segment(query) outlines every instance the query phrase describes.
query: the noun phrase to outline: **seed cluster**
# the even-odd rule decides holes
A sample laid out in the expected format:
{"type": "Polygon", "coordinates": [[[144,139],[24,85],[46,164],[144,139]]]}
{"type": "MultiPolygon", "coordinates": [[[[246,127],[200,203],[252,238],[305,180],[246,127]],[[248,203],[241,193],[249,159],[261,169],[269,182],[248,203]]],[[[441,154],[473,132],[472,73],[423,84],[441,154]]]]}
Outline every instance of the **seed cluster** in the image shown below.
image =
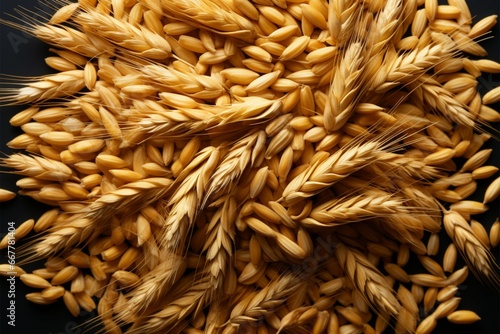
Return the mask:
{"type": "MultiPolygon", "coordinates": [[[[474,216],[485,212],[500,193],[500,177],[490,183],[481,202],[467,199],[476,192],[478,180],[493,178],[499,167],[486,164],[492,151],[481,146],[498,132],[491,124],[500,121],[500,114],[489,106],[500,101],[500,86],[481,96],[476,87],[481,73],[500,73],[500,64],[483,58],[487,53],[475,40],[485,35],[496,23],[496,14],[474,24],[465,0],[448,0],[449,5],[438,5],[437,0],[83,0],[74,3],[62,0],[54,2],[55,13],[45,23],[26,16],[29,25],[1,22],[21,29],[52,45],[53,55],[44,62],[58,72],[10,83],[19,87],[0,90],[0,104],[29,104],[9,122],[25,132],[8,143],[9,148],[24,150],[1,159],[1,165],[20,175],[19,193],[54,207],[36,220],[30,219],[17,227],[16,240],[34,231],[40,237],[24,246],[24,262],[46,258],[45,267],[29,273],[16,266],[16,273],[26,285],[43,290],[25,296],[36,304],[51,304],[62,298],[72,316],[96,309],[106,333],[382,333],[390,326],[398,333],[431,333],[441,318],[457,324],[470,324],[481,319],[471,310],[459,310],[459,288],[471,269],[484,283],[499,288],[498,266],[490,250],[500,243],[500,221],[487,230],[474,216]],[[414,273],[407,265],[410,260],[418,261],[423,271],[414,273]],[[459,253],[468,266],[455,268],[459,253]],[[441,242],[447,247],[442,260],[438,256],[441,242]],[[443,227],[452,243],[439,236],[443,227]]],[[[14,193],[0,189],[0,201],[12,200],[14,193]]],[[[0,264],[0,275],[12,271],[7,264],[0,264]]],[[[0,248],[7,247],[8,235],[0,243],[0,248]]]]}

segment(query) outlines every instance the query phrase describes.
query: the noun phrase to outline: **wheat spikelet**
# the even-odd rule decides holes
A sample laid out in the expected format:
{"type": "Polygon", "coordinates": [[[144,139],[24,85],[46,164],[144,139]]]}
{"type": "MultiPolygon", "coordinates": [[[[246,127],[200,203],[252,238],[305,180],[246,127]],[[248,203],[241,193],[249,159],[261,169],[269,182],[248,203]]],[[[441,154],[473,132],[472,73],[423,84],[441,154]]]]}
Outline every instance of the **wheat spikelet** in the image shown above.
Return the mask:
{"type": "Polygon", "coordinates": [[[348,42],[352,35],[359,17],[360,3],[357,1],[342,0],[342,1],[329,2],[328,7],[328,18],[327,22],[329,31],[337,47],[341,47],[348,42]]]}

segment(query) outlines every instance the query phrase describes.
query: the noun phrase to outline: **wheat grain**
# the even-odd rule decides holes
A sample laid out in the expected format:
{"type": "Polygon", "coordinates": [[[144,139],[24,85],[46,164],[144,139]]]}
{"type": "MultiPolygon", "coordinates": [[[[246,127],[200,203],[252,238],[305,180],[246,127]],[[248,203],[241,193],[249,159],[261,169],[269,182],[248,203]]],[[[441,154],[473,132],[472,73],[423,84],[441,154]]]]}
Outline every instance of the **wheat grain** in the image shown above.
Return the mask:
{"type": "Polygon", "coordinates": [[[52,286],[51,283],[50,283],[41,277],[34,274],[23,274],[19,276],[21,277],[20,278],[23,282],[25,284],[28,286],[35,288],[48,288],[52,286]]]}
{"type": "Polygon", "coordinates": [[[43,289],[40,296],[47,300],[56,300],[64,295],[65,291],[64,287],[60,286],[54,286],[43,289]]]}
{"type": "Polygon", "coordinates": [[[453,285],[451,285],[440,289],[440,290],[437,295],[437,301],[441,302],[442,303],[446,301],[451,299],[455,295],[458,290],[458,287],[453,285]]]}
{"type": "Polygon", "coordinates": [[[80,313],[80,307],[78,303],[72,293],[68,291],[65,291],[63,296],[63,300],[66,307],[71,314],[75,317],[77,317],[80,313]]]}
{"type": "Polygon", "coordinates": [[[13,199],[16,195],[16,194],[8,190],[4,189],[0,189],[0,202],[5,202],[13,199]]]}
{"type": "Polygon", "coordinates": [[[453,323],[462,324],[470,324],[478,321],[482,319],[474,312],[469,310],[458,310],[460,311],[455,311],[447,316],[447,320],[453,323]]]}

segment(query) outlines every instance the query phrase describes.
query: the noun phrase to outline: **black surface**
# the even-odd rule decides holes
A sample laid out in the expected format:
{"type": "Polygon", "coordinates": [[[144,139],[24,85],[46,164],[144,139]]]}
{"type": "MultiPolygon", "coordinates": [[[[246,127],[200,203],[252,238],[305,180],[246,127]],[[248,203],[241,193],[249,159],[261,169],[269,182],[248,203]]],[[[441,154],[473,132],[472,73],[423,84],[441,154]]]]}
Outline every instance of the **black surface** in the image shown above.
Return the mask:
{"type": "MultiPolygon", "coordinates": [[[[61,301],[49,306],[39,306],[26,301],[24,294],[38,290],[25,287],[20,281],[16,281],[16,328],[7,325],[6,309],[8,300],[6,278],[0,278],[0,334],[10,333],[73,334],[86,332],[93,333],[93,329],[73,328],[76,324],[81,324],[95,314],[83,314],[75,320],[66,310],[61,301]]],[[[51,72],[42,59],[49,55],[47,46],[29,35],[1,25],[0,30],[0,74],[37,75],[51,72]]],[[[460,293],[462,300],[460,309],[474,309],[483,319],[476,324],[468,326],[457,326],[449,324],[446,320],[440,321],[435,333],[499,333],[500,301],[499,294],[481,285],[471,274],[469,278],[464,284],[460,293]]],[[[17,226],[29,218],[38,218],[47,208],[27,197],[17,196],[15,200],[5,203],[0,203],[0,236],[4,235],[7,229],[7,223],[13,221],[17,226]]],[[[9,119],[25,107],[2,107],[0,113],[0,152],[7,153],[12,151],[4,145],[10,140],[21,133],[19,129],[9,126],[9,119]]],[[[491,14],[500,14],[500,2],[493,0],[471,0],[469,5],[476,21],[491,14]]],[[[42,13],[34,7],[50,10],[41,1],[31,0],[14,1],[0,0],[1,18],[9,18],[5,13],[15,14],[14,8],[22,6],[37,13],[42,13]]],[[[500,28],[498,24],[494,29],[494,38],[488,38],[482,44],[489,52],[488,58],[500,61],[500,28]]],[[[477,218],[488,228],[500,214],[500,204],[492,203],[490,212],[477,218]]],[[[500,85],[499,75],[487,75],[480,79],[480,89],[484,91],[500,85]]],[[[17,176],[0,173],[0,187],[17,191],[15,184],[17,176]]],[[[488,163],[500,166],[500,150],[498,141],[492,140],[486,145],[493,148],[495,152],[488,163]]],[[[477,193],[480,200],[488,181],[480,182],[477,193]]],[[[29,270],[44,267],[40,263],[26,266],[29,270]]],[[[0,264],[7,261],[5,252],[0,252],[0,264]]],[[[494,252],[498,260],[500,255],[498,247],[494,252]]]]}

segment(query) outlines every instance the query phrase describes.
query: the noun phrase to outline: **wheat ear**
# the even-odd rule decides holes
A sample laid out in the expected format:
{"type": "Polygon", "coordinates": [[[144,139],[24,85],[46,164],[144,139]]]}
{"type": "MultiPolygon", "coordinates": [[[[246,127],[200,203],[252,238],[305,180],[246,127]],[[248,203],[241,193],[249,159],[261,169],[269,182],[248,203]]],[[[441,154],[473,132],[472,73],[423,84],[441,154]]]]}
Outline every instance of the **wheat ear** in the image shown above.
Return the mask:
{"type": "Polygon", "coordinates": [[[302,224],[308,227],[329,227],[368,219],[378,217],[406,212],[402,200],[390,195],[383,196],[371,195],[359,195],[357,196],[330,200],[314,207],[307,218],[300,220],[302,224]]]}
{"type": "Polygon", "coordinates": [[[65,164],[55,160],[36,156],[29,156],[18,153],[15,153],[0,160],[0,166],[11,168],[18,170],[14,173],[43,180],[52,181],[57,181],[61,182],[69,180],[73,174],[72,170],[65,164]]]}
{"type": "Polygon", "coordinates": [[[165,333],[169,332],[180,322],[190,316],[194,317],[200,312],[202,312],[203,308],[210,303],[210,277],[202,272],[201,277],[191,278],[181,283],[190,283],[190,286],[185,286],[186,290],[181,288],[179,293],[174,293],[174,298],[167,298],[167,302],[161,306],[161,311],[156,312],[146,317],[141,318],[125,333],[132,334],[137,334],[146,332],[150,333],[161,332],[165,333]]]}
{"type": "Polygon", "coordinates": [[[289,182],[282,194],[284,199],[287,203],[292,204],[305,198],[311,197],[334,184],[336,182],[344,178],[372,162],[380,155],[380,144],[375,141],[371,141],[360,145],[341,149],[322,161],[318,160],[289,182]]]}
{"type": "Polygon", "coordinates": [[[215,213],[209,223],[207,231],[207,237],[203,246],[203,251],[206,251],[206,260],[205,269],[211,276],[211,283],[214,296],[221,296],[221,287],[231,292],[235,287],[236,281],[225,281],[226,277],[230,279],[232,269],[232,260],[235,236],[236,236],[234,224],[237,216],[237,204],[233,196],[228,195],[222,197],[220,201],[222,204],[215,213]]]}
{"type": "Polygon", "coordinates": [[[500,277],[497,272],[498,270],[498,266],[495,262],[493,256],[487,247],[477,237],[474,233],[471,227],[463,217],[457,212],[450,210],[444,212],[443,221],[444,226],[447,233],[454,243],[464,259],[470,266],[476,275],[483,280],[489,283],[497,289],[500,285],[500,277]]]}
{"type": "Polygon", "coordinates": [[[245,298],[232,308],[228,324],[237,325],[259,321],[263,317],[270,311],[274,310],[284,303],[293,293],[294,290],[300,282],[300,279],[297,273],[291,272],[286,272],[272,281],[262,289],[254,292],[245,297],[245,298]]]}
{"type": "Polygon", "coordinates": [[[229,192],[239,180],[245,170],[253,165],[258,165],[262,161],[265,148],[266,135],[264,131],[254,131],[236,142],[222,160],[220,164],[215,171],[209,183],[203,203],[216,200],[215,199],[229,192]]]}
{"type": "Polygon", "coordinates": [[[403,10],[403,0],[388,0],[385,4],[384,8],[378,12],[375,21],[375,23],[370,30],[367,37],[367,46],[370,51],[370,56],[374,56],[384,52],[392,38],[393,39],[398,28],[401,23],[399,19],[403,10]]]}
{"type": "Polygon", "coordinates": [[[230,36],[244,41],[251,44],[257,36],[254,25],[245,17],[238,14],[230,8],[226,2],[219,0],[214,1],[206,0],[161,0],[161,4],[163,9],[163,15],[177,19],[188,23],[200,28],[204,28],[222,35],[230,36]]]}
{"type": "Polygon", "coordinates": [[[183,274],[186,268],[186,264],[185,259],[173,254],[163,254],[161,257],[161,262],[147,274],[141,278],[141,283],[126,295],[128,299],[125,308],[116,315],[116,319],[121,322],[129,323],[133,319],[139,318],[148,312],[155,305],[161,301],[170,290],[172,286],[176,283],[183,274]]]}
{"type": "Polygon", "coordinates": [[[200,151],[194,159],[186,166],[177,179],[180,183],[173,195],[169,199],[168,206],[171,208],[160,236],[162,246],[171,251],[183,250],[185,245],[184,243],[199,211],[209,181],[219,161],[219,149],[212,147],[207,147],[200,151]]]}
{"type": "Polygon", "coordinates": [[[97,9],[87,8],[75,16],[74,21],[81,26],[83,31],[97,34],[123,49],[124,53],[130,53],[139,57],[161,60],[171,56],[171,48],[168,42],[163,38],[142,25],[137,27],[127,22],[99,12],[97,9]]]}
{"type": "Polygon", "coordinates": [[[172,67],[159,64],[152,64],[139,67],[139,71],[144,75],[143,79],[147,82],[157,85],[163,88],[195,98],[210,100],[220,97],[226,90],[220,81],[210,76],[187,72],[182,72],[172,67]]]}
{"type": "Polygon", "coordinates": [[[442,87],[442,85],[426,75],[422,75],[413,82],[407,85],[412,89],[417,92],[419,97],[423,100],[420,101],[430,106],[430,108],[438,111],[446,117],[461,125],[474,128],[476,126],[472,116],[467,110],[467,106],[463,105],[454,98],[454,94],[442,87]]]}
{"type": "Polygon", "coordinates": [[[393,290],[388,284],[384,277],[366,258],[363,254],[355,250],[351,249],[340,243],[336,246],[335,254],[346,275],[351,281],[357,290],[363,295],[370,306],[379,312],[396,317],[401,307],[393,290]]]}
{"type": "Polygon", "coordinates": [[[361,42],[352,42],[347,48],[340,59],[339,56],[338,64],[335,71],[328,95],[328,99],[324,111],[324,127],[329,133],[339,130],[347,121],[351,115],[354,108],[363,77],[362,75],[365,58],[365,49],[361,42]]]}
{"type": "Polygon", "coordinates": [[[30,78],[26,78],[23,80],[16,79],[15,85],[22,86],[18,88],[0,89],[0,103],[4,104],[15,104],[36,103],[45,102],[46,100],[71,96],[75,94],[85,87],[84,76],[83,70],[70,70],[65,72],[30,78]]]}
{"type": "Polygon", "coordinates": [[[33,248],[34,256],[46,257],[62,250],[68,250],[72,246],[90,242],[93,238],[92,235],[97,235],[110,224],[112,216],[118,214],[128,215],[138,211],[143,207],[159,199],[167,193],[172,182],[170,179],[160,178],[150,178],[139,181],[129,183],[111,193],[106,194],[100,198],[84,208],[82,212],[77,212],[63,228],[56,227],[47,234],[37,241],[33,248]]]}
{"type": "MultiPolygon", "coordinates": [[[[155,138],[162,139],[172,139],[182,136],[184,137],[199,134],[224,134],[228,136],[232,134],[241,132],[245,129],[243,125],[253,125],[270,120],[280,112],[282,103],[279,101],[272,101],[257,97],[251,97],[240,103],[235,103],[228,106],[199,105],[198,108],[183,108],[171,110],[163,112],[156,111],[143,115],[139,113],[129,120],[131,125],[126,132],[134,134],[142,141],[155,138]],[[233,126],[238,124],[243,126],[233,126]]],[[[135,144],[132,140],[129,145],[135,144]]]]}

